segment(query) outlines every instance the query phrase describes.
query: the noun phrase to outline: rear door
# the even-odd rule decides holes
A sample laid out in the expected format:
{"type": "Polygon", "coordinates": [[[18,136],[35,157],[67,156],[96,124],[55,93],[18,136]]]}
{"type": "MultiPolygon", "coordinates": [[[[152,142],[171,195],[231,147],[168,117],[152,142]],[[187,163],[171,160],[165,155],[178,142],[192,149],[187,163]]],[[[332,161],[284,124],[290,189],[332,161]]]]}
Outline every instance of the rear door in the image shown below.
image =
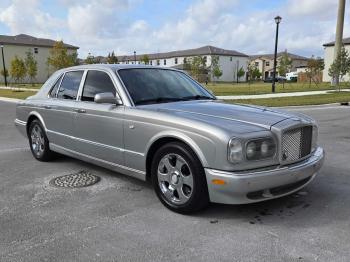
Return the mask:
{"type": "Polygon", "coordinates": [[[123,123],[124,109],[124,105],[108,104],[99,104],[94,102],[94,96],[99,93],[110,92],[118,96],[113,79],[108,72],[100,70],[88,70],[82,87],[81,96],[75,107],[76,112],[74,117],[75,137],[77,137],[76,146],[76,151],[95,158],[119,165],[124,165],[123,123]]]}
{"type": "Polygon", "coordinates": [[[47,134],[50,142],[67,149],[74,150],[74,135],[73,118],[78,92],[84,72],[84,70],[76,70],[74,71],[69,71],[62,75],[49,94],[51,98],[45,107],[43,114],[47,130],[47,134]]]}

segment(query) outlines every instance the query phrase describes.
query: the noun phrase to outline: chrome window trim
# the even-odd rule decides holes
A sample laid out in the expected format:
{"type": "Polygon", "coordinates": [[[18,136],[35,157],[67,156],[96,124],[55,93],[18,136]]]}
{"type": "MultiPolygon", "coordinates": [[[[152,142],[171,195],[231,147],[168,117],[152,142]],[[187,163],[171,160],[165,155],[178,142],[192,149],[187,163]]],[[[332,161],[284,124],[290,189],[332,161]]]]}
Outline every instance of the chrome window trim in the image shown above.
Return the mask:
{"type": "Polygon", "coordinates": [[[56,96],[55,98],[61,101],[64,100],[78,101],[77,100],[82,81],[85,74],[86,69],[70,69],[65,71],[63,76],[61,80],[59,88],[57,89],[56,96]],[[73,99],[66,99],[58,98],[57,96],[59,91],[61,87],[62,82],[66,74],[70,72],[77,72],[79,71],[83,71],[83,74],[81,79],[79,85],[77,93],[77,96],[75,100],[73,99]]]}
{"type": "Polygon", "coordinates": [[[123,106],[124,104],[124,102],[122,98],[115,82],[115,80],[112,75],[108,70],[97,68],[94,68],[90,69],[86,69],[84,73],[84,77],[82,79],[82,83],[81,90],[79,87],[79,94],[77,98],[77,101],[83,102],[94,103],[96,102],[90,101],[83,101],[81,100],[84,89],[84,87],[89,70],[90,71],[98,71],[106,73],[109,76],[110,80],[111,80],[116,92],[116,97],[122,100],[123,106]]]}
{"type": "Polygon", "coordinates": [[[49,90],[47,94],[47,97],[52,99],[57,98],[57,93],[59,89],[65,73],[64,72],[60,74],[59,75],[55,81],[54,82],[54,83],[49,90]],[[57,89],[54,97],[50,96],[50,94],[52,90],[58,81],[59,81],[59,84],[58,89],[57,89]]]}
{"type": "Polygon", "coordinates": [[[211,97],[215,100],[217,99],[216,97],[198,82],[188,75],[187,73],[180,70],[170,68],[156,67],[148,67],[150,68],[144,67],[135,67],[131,68],[120,68],[116,69],[116,75],[124,90],[127,95],[129,100],[133,107],[137,107],[136,106],[132,98],[131,97],[129,92],[124,84],[124,83],[119,74],[119,71],[123,70],[142,69],[156,69],[173,71],[178,72],[183,74],[185,78],[192,82],[196,85],[200,85],[198,86],[203,89],[207,94],[207,95],[211,97]]]}

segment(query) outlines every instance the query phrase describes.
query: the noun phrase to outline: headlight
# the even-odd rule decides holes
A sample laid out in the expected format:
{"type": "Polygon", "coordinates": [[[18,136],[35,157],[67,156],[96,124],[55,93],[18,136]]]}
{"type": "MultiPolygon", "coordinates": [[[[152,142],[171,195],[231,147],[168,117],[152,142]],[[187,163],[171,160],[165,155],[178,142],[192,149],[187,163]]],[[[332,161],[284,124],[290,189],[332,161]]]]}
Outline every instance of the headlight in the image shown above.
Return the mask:
{"type": "Polygon", "coordinates": [[[243,149],[242,144],[240,140],[235,138],[233,138],[229,141],[228,148],[228,160],[233,163],[237,163],[242,161],[243,159],[243,149]]]}
{"type": "Polygon", "coordinates": [[[273,157],[276,151],[276,146],[272,138],[261,138],[263,139],[259,139],[253,140],[247,143],[246,150],[246,156],[247,160],[258,160],[273,157]]]}
{"type": "Polygon", "coordinates": [[[311,151],[314,152],[312,151],[316,150],[317,146],[318,133],[318,129],[317,125],[313,125],[312,130],[312,147],[311,151]]]}

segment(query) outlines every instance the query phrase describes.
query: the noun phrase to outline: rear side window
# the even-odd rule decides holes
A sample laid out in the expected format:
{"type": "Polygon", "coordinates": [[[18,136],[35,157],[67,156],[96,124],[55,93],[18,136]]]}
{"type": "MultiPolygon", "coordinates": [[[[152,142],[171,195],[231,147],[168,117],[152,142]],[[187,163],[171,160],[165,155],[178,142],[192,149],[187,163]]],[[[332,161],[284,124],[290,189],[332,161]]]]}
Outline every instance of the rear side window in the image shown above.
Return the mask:
{"type": "Polygon", "coordinates": [[[63,76],[64,75],[61,75],[52,88],[49,94],[49,96],[54,98],[55,96],[56,98],[56,94],[60,84],[61,80],[63,76]]]}
{"type": "Polygon", "coordinates": [[[93,70],[89,70],[87,74],[85,82],[81,99],[83,101],[94,101],[94,96],[99,93],[103,93],[108,92],[112,93],[116,96],[116,90],[112,81],[108,74],[104,72],[100,71],[93,70]]]}
{"type": "Polygon", "coordinates": [[[72,72],[67,72],[64,76],[63,80],[62,80],[60,88],[57,95],[57,98],[75,100],[77,96],[78,91],[81,79],[83,75],[83,71],[70,71],[72,72]]]}

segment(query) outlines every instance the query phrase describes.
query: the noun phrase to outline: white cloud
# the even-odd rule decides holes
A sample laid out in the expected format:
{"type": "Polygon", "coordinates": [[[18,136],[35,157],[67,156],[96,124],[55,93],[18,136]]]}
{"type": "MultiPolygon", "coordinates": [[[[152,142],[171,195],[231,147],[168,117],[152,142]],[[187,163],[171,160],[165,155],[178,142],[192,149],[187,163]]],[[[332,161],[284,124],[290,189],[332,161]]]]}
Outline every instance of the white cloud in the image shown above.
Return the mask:
{"type": "Polygon", "coordinates": [[[292,15],[299,16],[317,16],[317,17],[333,15],[337,12],[338,1],[336,0],[289,0],[287,3],[288,13],[292,15]]]}
{"type": "Polygon", "coordinates": [[[58,34],[56,33],[63,28],[65,24],[65,21],[55,18],[50,14],[39,10],[39,0],[14,0],[8,7],[3,9],[0,13],[0,21],[5,24],[10,28],[12,34],[16,34],[23,33],[32,34],[41,37],[51,37],[58,34]]]}
{"type": "MultiPolygon", "coordinates": [[[[56,18],[54,13],[47,13],[42,10],[40,0],[12,0],[0,13],[0,21],[9,27],[12,34],[26,33],[42,37],[50,37],[54,39],[62,39],[67,42],[81,47],[79,51],[81,57],[85,57],[90,52],[95,55],[104,55],[113,50],[120,54],[131,54],[135,49],[138,53],[159,52],[198,47],[208,44],[229,49],[233,49],[250,54],[268,52],[273,52],[275,32],[275,24],[273,18],[277,13],[283,17],[280,27],[279,50],[285,49],[307,56],[312,54],[323,55],[322,44],[332,40],[334,36],[337,5],[337,0],[286,0],[283,5],[278,8],[254,9],[250,11],[241,12],[241,7],[255,3],[245,3],[241,0],[220,1],[216,0],[195,0],[179,17],[169,17],[164,24],[156,26],[152,19],[157,19],[157,13],[146,18],[133,17],[133,9],[144,0],[78,0],[74,1],[57,0],[67,11],[66,18],[56,18]]],[[[345,37],[350,31],[349,24],[345,18],[345,37]]]]}

